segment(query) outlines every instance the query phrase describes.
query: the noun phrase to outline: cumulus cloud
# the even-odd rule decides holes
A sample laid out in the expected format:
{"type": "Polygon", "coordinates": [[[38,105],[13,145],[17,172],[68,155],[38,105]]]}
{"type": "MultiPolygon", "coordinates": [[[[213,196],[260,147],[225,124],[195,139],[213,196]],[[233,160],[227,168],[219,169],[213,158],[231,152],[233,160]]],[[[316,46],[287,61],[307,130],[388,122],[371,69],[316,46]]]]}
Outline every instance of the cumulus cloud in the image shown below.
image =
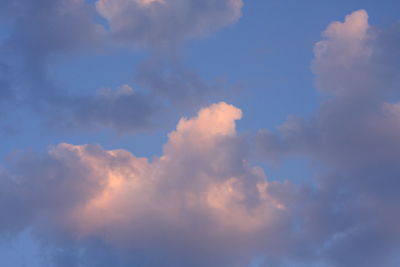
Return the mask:
{"type": "Polygon", "coordinates": [[[243,5],[242,0],[133,0],[99,0],[96,4],[98,12],[107,19],[112,33],[119,40],[136,45],[155,48],[173,46],[184,40],[194,37],[204,35],[215,30],[231,24],[237,21],[241,15],[241,9],[243,5]]]}
{"type": "Polygon", "coordinates": [[[101,259],[105,263],[111,260],[115,266],[144,265],[149,266],[245,266],[262,250],[269,248],[270,255],[279,254],[285,247],[285,237],[289,235],[287,227],[290,198],[285,196],[291,189],[290,184],[270,183],[260,168],[251,166],[246,160],[246,142],[235,132],[235,121],[242,117],[241,109],[222,102],[202,109],[195,118],[182,118],[174,131],[169,134],[169,139],[165,146],[163,155],[152,160],[137,157],[125,150],[108,151],[96,145],[82,145],[60,144],[51,148],[47,155],[24,153],[12,157],[12,163],[1,172],[0,210],[9,214],[1,223],[1,232],[14,232],[29,227],[40,237],[63,253],[53,257],[55,266],[60,256],[64,257],[63,263],[75,260],[87,266],[104,266],[95,260],[101,259]],[[76,248],[72,253],[69,247],[76,248]]]}
{"type": "Polygon", "coordinates": [[[397,162],[400,155],[398,99],[399,88],[399,54],[394,44],[399,44],[400,29],[397,24],[388,29],[380,29],[369,25],[367,11],[359,10],[347,16],[344,22],[333,22],[323,33],[324,39],[316,44],[313,64],[317,88],[327,95],[328,99],[323,102],[318,113],[310,120],[292,116],[275,132],[264,130],[258,136],[259,144],[268,160],[275,160],[290,155],[301,155],[311,158],[321,169],[328,170],[320,174],[321,178],[317,179],[321,192],[317,194],[325,210],[313,209],[315,222],[326,226],[325,230],[314,235],[324,236],[326,241],[323,253],[336,266],[391,266],[394,253],[400,243],[400,236],[396,226],[399,222],[395,206],[400,201],[398,194],[400,168],[397,162]],[[332,221],[327,224],[327,218],[332,221]]]}
{"type": "MultiPolygon", "coordinates": [[[[315,56],[312,67],[316,77],[316,86],[326,97],[317,113],[310,120],[292,116],[275,131],[263,130],[258,135],[258,145],[263,156],[272,162],[294,154],[310,158],[320,173],[312,186],[297,186],[287,182],[269,182],[262,169],[249,163],[248,141],[236,133],[235,122],[243,116],[241,110],[223,102],[201,109],[195,118],[182,118],[174,131],[170,133],[162,155],[150,159],[137,157],[125,150],[107,150],[95,145],[60,144],[50,148],[47,154],[41,155],[29,152],[14,152],[0,171],[0,212],[7,215],[0,222],[0,234],[12,235],[27,229],[51,251],[51,266],[244,266],[256,257],[263,256],[265,266],[361,266],[397,266],[394,262],[400,243],[398,207],[400,133],[399,68],[400,27],[396,25],[386,30],[369,25],[367,11],[359,10],[347,16],[343,22],[333,22],[323,33],[323,39],[314,46],[315,56]]],[[[99,27],[91,25],[75,33],[63,19],[87,22],[94,9],[81,1],[40,1],[38,5],[21,1],[2,1],[0,12],[27,12],[23,19],[5,15],[2,22],[15,24],[6,43],[21,52],[21,64],[28,75],[17,85],[26,99],[40,104],[40,112],[47,113],[54,123],[61,120],[64,127],[74,126],[91,128],[106,127],[129,131],[146,128],[158,107],[154,107],[156,95],[163,95],[174,105],[179,104],[176,94],[189,102],[192,96],[201,97],[210,89],[198,76],[174,65],[170,74],[159,60],[145,62],[137,77],[140,83],[152,91],[147,95],[126,84],[115,90],[108,89],[100,90],[95,97],[68,95],[57,90],[46,75],[47,57],[61,51],[71,51],[89,44],[99,36],[99,27]],[[47,44],[35,35],[26,34],[22,29],[26,26],[34,32],[43,26],[42,34],[52,33],[51,22],[62,32],[66,30],[68,40],[57,37],[47,44]],[[44,6],[51,16],[43,18],[44,10],[44,6]],[[38,25],[27,25],[36,20],[38,25]],[[31,89],[23,89],[29,83],[31,89]]],[[[240,15],[241,1],[179,1],[99,0],[96,9],[108,20],[110,34],[124,42],[156,48],[167,47],[233,23],[240,15]]],[[[0,95],[0,101],[13,99],[17,96],[7,75],[0,76],[0,86],[6,89],[0,95]]],[[[13,73],[13,68],[6,59],[0,66],[5,71],[13,73]]]]}

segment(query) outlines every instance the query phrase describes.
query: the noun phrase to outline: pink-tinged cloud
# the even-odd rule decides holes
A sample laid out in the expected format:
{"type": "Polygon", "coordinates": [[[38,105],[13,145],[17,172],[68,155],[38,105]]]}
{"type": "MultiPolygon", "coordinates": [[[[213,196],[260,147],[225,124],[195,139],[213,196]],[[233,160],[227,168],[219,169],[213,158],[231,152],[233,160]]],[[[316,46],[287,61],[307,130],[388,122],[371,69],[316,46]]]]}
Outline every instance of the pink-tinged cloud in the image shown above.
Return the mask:
{"type": "Polygon", "coordinates": [[[130,265],[152,260],[155,266],[177,266],[244,266],[260,251],[272,246],[270,254],[279,253],[288,234],[281,228],[289,222],[286,192],[292,191],[289,184],[269,183],[261,168],[251,166],[246,160],[245,142],[236,134],[235,121],[242,117],[241,110],[223,102],[201,109],[196,117],[181,119],[165,145],[163,155],[152,160],[137,157],[125,150],[108,151],[98,146],[61,144],[51,148],[46,156],[26,155],[19,158],[15,172],[10,169],[2,174],[1,181],[7,191],[0,201],[4,209],[9,205],[15,205],[21,214],[13,214],[1,225],[3,230],[11,230],[17,223],[21,228],[30,227],[43,235],[61,236],[63,240],[72,240],[83,247],[93,238],[121,255],[139,255],[137,259],[129,259],[130,265]],[[274,244],[280,239],[280,244],[274,244]],[[164,262],[156,257],[162,257],[164,262]]]}
{"type": "MultiPolygon", "coordinates": [[[[296,186],[288,182],[269,182],[262,169],[249,163],[247,140],[236,133],[235,124],[242,116],[241,110],[223,102],[202,109],[194,118],[182,118],[174,131],[170,133],[161,156],[150,159],[137,157],[127,150],[105,150],[99,146],[62,144],[52,147],[45,156],[29,152],[11,154],[9,164],[0,169],[0,212],[7,215],[0,219],[1,234],[12,234],[27,229],[51,251],[53,261],[45,263],[52,266],[225,266],[247,266],[255,256],[265,256],[265,266],[329,266],[359,267],[393,266],[400,244],[398,205],[399,201],[400,110],[398,101],[400,64],[400,28],[380,29],[369,25],[366,11],[361,10],[348,15],[343,22],[334,22],[324,31],[322,40],[316,44],[313,65],[318,90],[328,96],[310,120],[291,116],[275,133],[265,130],[258,135],[259,146],[267,160],[278,160],[287,156],[298,155],[309,158],[319,172],[313,185],[296,186]]],[[[138,44],[170,45],[232,23],[238,16],[242,1],[121,1],[98,1],[116,6],[106,7],[112,34],[123,41],[138,44]],[[183,9],[162,33],[155,31],[176,8],[183,9]],[[147,23],[138,26],[136,18],[147,23]],[[210,11],[214,3],[219,7],[210,11]]],[[[132,120],[141,123],[151,106],[145,96],[124,85],[120,90],[103,90],[94,99],[73,97],[66,100],[55,94],[49,94],[57,109],[67,106],[75,111],[82,124],[89,122],[129,128],[132,120]]],[[[149,74],[144,80],[158,80],[153,85],[171,84],[184,88],[199,81],[190,74],[189,81],[149,74]]],[[[92,40],[79,35],[72,46],[54,41],[52,51],[74,48],[92,40]]],[[[42,6],[51,2],[58,13],[64,1],[41,0],[42,6]]],[[[21,42],[32,56],[43,46],[30,46],[28,42],[21,42]]],[[[35,44],[37,39],[25,39],[25,31],[16,31],[15,40],[28,40],[35,44]]],[[[31,69],[46,64],[34,61],[31,69]]],[[[165,94],[172,95],[182,92],[176,89],[165,94]]],[[[89,9],[83,16],[87,22],[89,9]]],[[[67,2],[82,5],[82,1],[67,2]]],[[[27,19],[21,26],[30,25],[27,19]]]]}
{"type": "Polygon", "coordinates": [[[317,63],[316,69],[323,67],[318,65],[318,63],[322,63],[329,58],[331,62],[329,64],[335,64],[340,65],[343,67],[350,67],[351,62],[355,60],[359,57],[367,57],[371,52],[366,45],[366,41],[368,41],[368,32],[369,28],[368,19],[368,13],[364,10],[359,10],[347,16],[344,22],[334,22],[324,31],[323,36],[327,39],[317,43],[315,46],[316,65],[317,63]]]}

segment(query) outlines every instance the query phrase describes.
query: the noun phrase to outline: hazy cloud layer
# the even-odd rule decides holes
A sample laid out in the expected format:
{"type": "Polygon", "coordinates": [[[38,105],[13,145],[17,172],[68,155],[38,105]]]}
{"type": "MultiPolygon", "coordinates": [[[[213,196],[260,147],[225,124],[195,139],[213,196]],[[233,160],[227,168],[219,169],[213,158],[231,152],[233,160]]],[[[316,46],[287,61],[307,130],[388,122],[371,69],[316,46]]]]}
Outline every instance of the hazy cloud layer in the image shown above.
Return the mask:
{"type": "Polygon", "coordinates": [[[315,210],[315,223],[326,228],[321,232],[327,239],[323,254],[337,266],[394,266],[392,261],[400,245],[400,233],[397,226],[400,222],[396,206],[400,199],[398,194],[400,171],[398,161],[400,154],[400,115],[397,101],[399,94],[399,46],[400,27],[396,25],[389,29],[380,29],[368,25],[368,14],[363,10],[359,10],[346,17],[345,22],[334,22],[324,32],[324,39],[316,44],[313,69],[317,77],[317,88],[328,94],[329,98],[323,102],[318,113],[310,120],[293,117],[279,127],[279,131],[275,133],[265,130],[259,133],[259,144],[264,150],[263,154],[271,161],[290,155],[302,155],[311,158],[323,171],[317,181],[323,189],[322,203],[324,210],[315,210]],[[325,225],[327,219],[329,224],[325,225]]]}

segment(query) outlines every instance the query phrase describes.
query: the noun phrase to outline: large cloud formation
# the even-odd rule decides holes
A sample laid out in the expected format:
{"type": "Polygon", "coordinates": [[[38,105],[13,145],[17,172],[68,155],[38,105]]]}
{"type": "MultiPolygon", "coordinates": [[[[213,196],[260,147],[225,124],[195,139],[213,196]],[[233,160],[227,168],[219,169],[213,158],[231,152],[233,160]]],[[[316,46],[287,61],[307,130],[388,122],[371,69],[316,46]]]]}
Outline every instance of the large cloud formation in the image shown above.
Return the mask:
{"type": "Polygon", "coordinates": [[[322,103],[319,113],[309,120],[296,117],[292,117],[280,127],[277,133],[265,130],[259,133],[259,144],[265,157],[272,161],[290,155],[302,155],[310,158],[323,170],[318,181],[320,189],[313,198],[319,202],[312,211],[314,224],[320,226],[309,234],[320,236],[326,242],[322,254],[337,266],[395,266],[394,259],[400,244],[398,206],[400,199],[398,194],[400,171],[399,159],[400,153],[400,117],[398,100],[400,75],[400,55],[398,51],[400,28],[398,24],[386,30],[369,26],[367,12],[362,9],[347,16],[344,22],[334,22],[323,33],[324,39],[316,44],[313,69],[317,77],[316,83],[319,90],[328,95],[328,99],[322,103]]]}
{"type": "MultiPolygon", "coordinates": [[[[289,182],[269,182],[261,168],[253,167],[248,160],[248,142],[236,133],[235,123],[242,115],[239,109],[225,103],[215,104],[201,110],[195,118],[180,120],[175,131],[170,134],[162,155],[153,159],[139,158],[124,150],[107,151],[98,146],[62,144],[52,147],[46,155],[30,153],[16,153],[10,157],[10,162],[0,170],[0,212],[5,215],[0,222],[1,234],[13,234],[27,229],[50,250],[52,257],[44,265],[63,266],[247,266],[255,257],[265,266],[337,266],[354,267],[397,266],[400,241],[398,206],[400,133],[399,74],[400,55],[398,51],[400,31],[398,24],[388,29],[380,29],[369,25],[367,11],[361,10],[348,15],[344,22],[333,22],[323,33],[323,40],[316,44],[313,65],[317,87],[326,97],[319,110],[310,120],[292,116],[275,132],[264,130],[258,134],[258,144],[264,157],[272,161],[281,160],[288,156],[298,155],[310,158],[319,171],[314,184],[297,186],[289,182]]],[[[130,87],[124,86],[116,91],[103,91],[91,105],[89,115],[103,117],[104,123],[111,123],[116,119],[102,112],[100,108],[107,99],[113,99],[108,109],[120,112],[118,103],[133,93],[130,87]]],[[[139,8],[159,8],[167,3],[149,0],[139,8]]]]}
{"type": "Polygon", "coordinates": [[[155,125],[159,115],[173,109],[175,103],[182,103],[190,98],[192,102],[198,100],[197,105],[204,103],[200,101],[210,92],[208,83],[196,74],[179,64],[181,69],[164,67],[161,63],[152,70],[140,71],[144,90],[124,94],[112,93],[108,94],[74,93],[73,88],[64,88],[62,81],[56,80],[50,75],[53,64],[60,56],[69,55],[71,59],[81,51],[101,51],[105,48],[109,48],[113,51],[120,51],[120,41],[131,47],[140,47],[151,51],[164,60],[175,61],[164,53],[154,52],[160,48],[172,48],[175,54],[180,54],[176,48],[186,39],[206,34],[212,31],[234,23],[241,16],[242,0],[206,1],[129,1],[111,0],[91,2],[82,0],[41,0],[35,1],[25,0],[7,1],[0,2],[0,28],[4,36],[0,36],[0,102],[11,103],[9,108],[4,108],[3,113],[9,113],[13,106],[19,105],[19,112],[27,108],[30,114],[32,110],[48,125],[61,126],[63,130],[69,129],[80,130],[109,128],[121,133],[142,131],[155,125]],[[149,83],[146,78],[148,74],[161,78],[157,84],[158,88],[149,83]],[[163,77],[166,72],[171,73],[171,77],[177,82],[172,83],[163,77]],[[128,114],[132,119],[127,120],[128,114]],[[68,123],[57,123],[61,121],[68,123]]]}
{"type": "Polygon", "coordinates": [[[290,184],[268,183],[261,168],[250,166],[246,159],[246,142],[235,132],[235,121],[241,118],[241,110],[222,102],[202,109],[195,118],[180,120],[175,131],[170,133],[163,155],[150,161],[145,158],[139,158],[124,150],[107,151],[98,146],[90,145],[77,146],[68,144],[60,144],[50,149],[46,156],[26,153],[14,156],[13,164],[1,173],[0,211],[9,213],[1,222],[0,228],[3,233],[17,231],[27,227],[58,249],[52,262],[42,263],[59,266],[68,262],[69,266],[109,266],[111,261],[113,266],[245,266],[258,253],[268,248],[272,256],[285,249],[285,238],[288,234],[289,198],[284,195],[291,190],[290,184]],[[75,247],[75,253],[71,253],[68,247],[75,247]]]}

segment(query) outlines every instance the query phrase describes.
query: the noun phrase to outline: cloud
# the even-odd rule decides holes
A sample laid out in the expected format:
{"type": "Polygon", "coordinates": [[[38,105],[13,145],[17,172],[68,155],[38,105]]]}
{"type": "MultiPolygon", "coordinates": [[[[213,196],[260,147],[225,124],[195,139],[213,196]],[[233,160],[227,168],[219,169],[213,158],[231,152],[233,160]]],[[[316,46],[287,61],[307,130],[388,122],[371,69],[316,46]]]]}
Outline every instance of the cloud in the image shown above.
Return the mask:
{"type": "Polygon", "coordinates": [[[187,110],[193,107],[197,109],[204,104],[208,103],[226,93],[226,86],[223,82],[213,81],[208,81],[204,79],[194,71],[185,66],[178,60],[169,58],[167,59],[160,57],[151,57],[144,61],[138,66],[135,77],[138,84],[152,92],[153,97],[158,97],[165,103],[178,110],[187,110]]]}
{"type": "Polygon", "coordinates": [[[21,49],[28,53],[39,53],[38,57],[43,56],[43,52],[49,53],[60,51],[68,51],[86,45],[91,45],[99,36],[102,32],[102,28],[98,25],[93,23],[94,9],[83,1],[79,0],[73,0],[69,1],[63,0],[58,0],[54,1],[44,0],[35,1],[35,3],[25,0],[18,0],[16,1],[2,1],[2,9],[5,13],[4,17],[9,19],[11,23],[10,37],[8,43],[14,46],[15,49],[21,49]]]}
{"type": "Polygon", "coordinates": [[[148,60],[138,67],[137,83],[145,87],[143,91],[115,96],[100,94],[72,94],[63,87],[62,81],[57,81],[52,78],[49,71],[53,66],[52,62],[61,55],[74,55],[80,51],[101,49],[107,47],[116,52],[121,48],[115,44],[122,40],[134,44],[139,44],[147,48],[175,45],[190,37],[205,34],[233,23],[239,18],[242,5],[241,0],[215,1],[99,1],[95,4],[79,0],[39,0],[34,2],[26,0],[16,1],[1,1],[0,7],[2,14],[2,23],[7,33],[0,47],[0,101],[10,103],[9,108],[3,108],[5,113],[11,113],[12,106],[28,107],[29,113],[34,114],[43,120],[45,124],[65,130],[89,130],[110,129],[119,133],[131,133],[151,129],[163,113],[165,119],[168,110],[196,108],[217,91],[218,85],[211,85],[172,56],[156,54],[157,60],[148,60]],[[98,23],[100,14],[108,20],[111,31],[107,31],[103,24],[98,23]]]}
{"type": "MultiPolygon", "coordinates": [[[[46,119],[46,114],[55,114],[54,111],[70,103],[71,97],[65,92],[49,76],[49,68],[54,57],[63,54],[73,53],[81,50],[96,47],[104,37],[104,30],[100,25],[93,23],[95,9],[81,0],[42,0],[36,1],[19,0],[15,1],[4,1],[0,2],[0,9],[5,13],[2,17],[7,34],[0,44],[0,65],[4,74],[4,79],[0,79],[1,92],[7,92],[6,96],[15,96],[12,98],[8,97],[7,102],[12,106],[17,106],[27,107],[46,119]]],[[[10,107],[4,111],[12,114],[14,110],[10,107]]]]}
{"type": "MultiPolygon", "coordinates": [[[[309,119],[292,116],[275,131],[263,130],[258,135],[258,146],[267,161],[278,161],[294,154],[310,158],[319,174],[311,186],[298,186],[288,182],[269,182],[261,168],[250,165],[248,140],[236,133],[235,122],[243,117],[241,110],[223,102],[204,108],[194,118],[182,118],[174,131],[170,133],[162,155],[151,159],[137,157],[125,150],[107,150],[95,145],[58,144],[43,155],[30,152],[15,152],[0,170],[0,212],[7,215],[0,222],[0,232],[4,235],[13,235],[27,229],[50,251],[51,266],[244,266],[256,257],[263,256],[265,266],[393,266],[400,242],[398,207],[400,133],[399,70],[399,24],[385,30],[369,25],[367,11],[359,10],[347,16],[343,22],[334,22],[323,32],[323,40],[316,44],[312,68],[316,76],[316,88],[326,96],[317,113],[309,119]]],[[[151,89],[148,95],[125,84],[116,90],[102,89],[94,97],[69,95],[57,90],[47,75],[47,57],[61,51],[72,51],[91,43],[95,38],[76,35],[63,21],[61,30],[71,34],[73,41],[59,44],[58,39],[47,44],[27,35],[21,30],[28,20],[7,17],[17,25],[7,41],[10,45],[15,40],[28,41],[11,47],[20,51],[27,75],[19,85],[31,85],[23,97],[33,102],[40,112],[50,114],[50,123],[61,121],[63,127],[111,127],[124,132],[146,128],[160,109],[157,102],[170,101],[171,107],[180,104],[176,94],[189,103],[192,96],[201,96],[210,89],[198,76],[169,62],[147,61],[138,72],[139,83],[151,89]],[[185,95],[185,88],[191,88],[189,94],[185,95]]],[[[108,19],[111,34],[122,41],[136,45],[169,46],[233,23],[240,15],[241,1],[109,1],[98,1],[97,9],[108,19]],[[176,18],[165,24],[165,32],[156,31],[170,15],[176,18]]],[[[30,21],[42,23],[65,18],[62,6],[69,5],[65,12],[85,4],[80,1],[40,1],[38,7],[22,0],[20,6],[11,1],[0,4],[10,12],[22,7],[30,21]],[[35,9],[45,3],[49,4],[50,18],[42,18],[42,9],[35,9]]],[[[14,99],[16,92],[5,90],[0,99],[14,99]]],[[[81,15],[86,18],[94,9],[78,8],[81,15]]],[[[13,68],[6,59],[0,67],[13,73],[13,68]]],[[[9,89],[12,83],[0,76],[0,84],[9,89]]]]}
{"type": "Polygon", "coordinates": [[[134,133],[146,131],[155,127],[160,116],[160,112],[165,108],[163,104],[158,103],[158,98],[144,92],[135,90],[130,86],[125,84],[116,89],[104,88],[98,90],[94,96],[89,94],[83,95],[66,95],[58,101],[56,106],[50,105],[46,111],[48,113],[45,117],[45,122],[47,126],[53,129],[69,131],[92,131],[101,130],[105,128],[110,129],[119,134],[134,133]]]}
{"type": "Polygon", "coordinates": [[[278,160],[289,155],[300,155],[310,158],[320,170],[320,177],[316,181],[321,192],[317,192],[315,201],[319,201],[324,209],[311,209],[310,213],[320,227],[325,226],[324,231],[311,231],[309,235],[317,235],[325,239],[325,246],[321,253],[335,266],[375,266],[382,265],[391,266],[394,254],[400,243],[400,237],[396,225],[400,222],[394,205],[400,201],[398,194],[400,168],[397,162],[400,155],[398,99],[399,87],[399,54],[395,46],[399,44],[400,29],[397,24],[388,29],[380,29],[369,25],[367,11],[359,10],[347,16],[344,22],[334,22],[323,33],[324,39],[316,44],[313,65],[317,88],[328,96],[316,115],[309,120],[292,116],[275,132],[264,130],[259,133],[258,138],[259,146],[263,148],[263,155],[269,160],[278,160]]]}
{"type": "Polygon", "coordinates": [[[286,242],[289,207],[290,200],[285,195],[292,190],[289,184],[269,183],[261,168],[251,166],[246,160],[246,142],[235,133],[235,121],[243,117],[240,109],[222,102],[200,110],[197,116],[189,119],[182,118],[174,131],[169,134],[169,139],[165,146],[163,155],[152,160],[137,157],[125,150],[105,150],[99,146],[62,144],[52,147],[46,155],[27,153],[16,154],[10,159],[13,163],[4,168],[1,174],[0,212],[7,212],[8,216],[0,223],[1,232],[17,232],[28,227],[43,241],[57,248],[58,254],[53,256],[55,266],[62,266],[67,262],[85,263],[89,266],[98,266],[97,258],[118,266],[146,265],[157,266],[240,266],[248,264],[259,251],[269,248],[271,255],[278,254],[285,248],[286,242]]]}
{"type": "Polygon", "coordinates": [[[96,5],[98,11],[108,22],[111,30],[111,34],[117,39],[135,45],[155,48],[172,47],[187,39],[203,35],[236,22],[240,17],[243,4],[242,0],[152,0],[99,0],[96,5]]]}

